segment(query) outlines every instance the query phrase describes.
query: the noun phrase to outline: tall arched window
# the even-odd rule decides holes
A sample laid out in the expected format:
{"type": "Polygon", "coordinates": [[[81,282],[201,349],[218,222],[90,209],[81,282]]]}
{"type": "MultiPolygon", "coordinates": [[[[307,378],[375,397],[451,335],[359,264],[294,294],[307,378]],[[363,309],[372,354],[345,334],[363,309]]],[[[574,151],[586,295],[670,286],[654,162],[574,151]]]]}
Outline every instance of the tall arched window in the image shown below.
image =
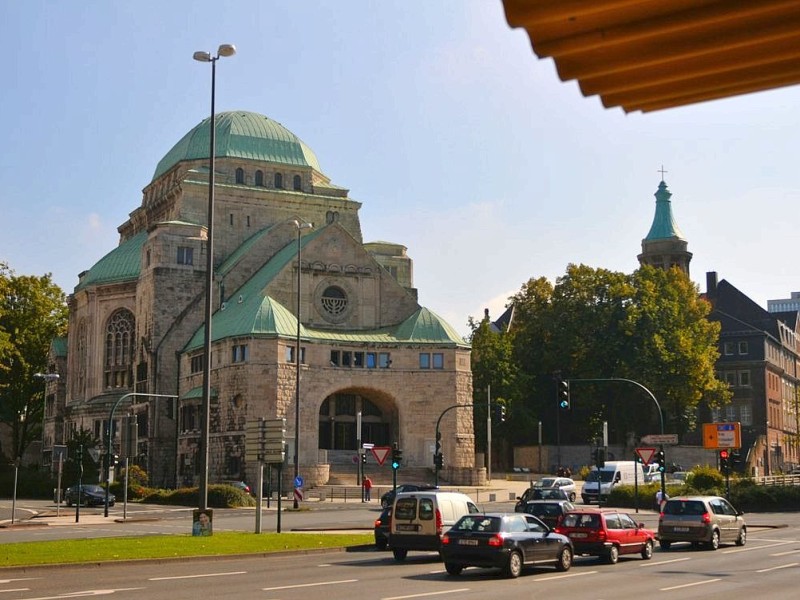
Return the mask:
{"type": "Polygon", "coordinates": [[[132,384],[132,369],[134,350],[135,319],[132,313],[126,309],[119,309],[112,314],[106,325],[105,344],[104,381],[106,389],[125,388],[130,388],[132,384]]]}
{"type": "Polygon", "coordinates": [[[261,170],[257,170],[255,174],[255,185],[258,186],[263,186],[264,184],[264,180],[263,173],[261,170]]]}
{"type": "Polygon", "coordinates": [[[275,173],[274,180],[274,187],[278,189],[282,189],[283,187],[283,177],[281,173],[275,173]]]}
{"type": "Polygon", "coordinates": [[[300,175],[294,175],[293,180],[293,189],[297,191],[301,191],[302,189],[302,184],[300,175]]]}
{"type": "Polygon", "coordinates": [[[245,182],[244,171],[242,168],[237,168],[235,174],[235,183],[238,184],[244,184],[245,182]]]}

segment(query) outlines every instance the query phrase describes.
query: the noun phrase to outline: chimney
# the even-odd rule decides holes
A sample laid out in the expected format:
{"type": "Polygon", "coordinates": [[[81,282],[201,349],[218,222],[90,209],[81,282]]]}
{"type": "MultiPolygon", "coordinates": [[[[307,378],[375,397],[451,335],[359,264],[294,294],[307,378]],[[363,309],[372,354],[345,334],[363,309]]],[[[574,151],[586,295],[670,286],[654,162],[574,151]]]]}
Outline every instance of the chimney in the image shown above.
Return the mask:
{"type": "Polygon", "coordinates": [[[716,298],[717,294],[718,279],[717,272],[707,272],[706,277],[706,295],[709,300],[712,300],[716,298]]]}

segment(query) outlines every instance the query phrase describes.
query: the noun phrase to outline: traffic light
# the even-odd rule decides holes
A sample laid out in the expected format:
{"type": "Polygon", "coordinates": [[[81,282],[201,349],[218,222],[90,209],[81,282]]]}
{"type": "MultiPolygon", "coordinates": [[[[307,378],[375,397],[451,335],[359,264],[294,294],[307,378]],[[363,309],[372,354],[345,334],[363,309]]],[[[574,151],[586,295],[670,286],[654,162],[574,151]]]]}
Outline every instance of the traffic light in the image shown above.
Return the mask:
{"type": "Polygon", "coordinates": [[[569,380],[559,379],[557,384],[558,388],[558,402],[561,409],[567,410],[571,408],[570,395],[570,385],[569,380]]]}
{"type": "Polygon", "coordinates": [[[391,465],[392,469],[396,471],[401,467],[402,463],[402,455],[403,451],[396,446],[398,445],[395,444],[392,451],[392,461],[391,465]]]}
{"type": "Polygon", "coordinates": [[[591,454],[593,462],[598,469],[602,469],[605,466],[606,452],[605,448],[596,448],[591,454]]]}
{"type": "Polygon", "coordinates": [[[367,462],[367,455],[365,451],[362,451],[361,454],[361,462],[362,464],[366,464],[367,462]]]}
{"type": "Polygon", "coordinates": [[[504,404],[496,403],[494,406],[494,414],[495,420],[499,423],[505,422],[506,418],[506,407],[504,404]]]}
{"type": "Polygon", "coordinates": [[[443,454],[441,452],[437,452],[434,456],[434,464],[437,468],[441,469],[443,466],[444,462],[443,458],[443,454]]]}
{"type": "Polygon", "coordinates": [[[658,470],[660,473],[664,473],[666,469],[666,460],[664,450],[660,450],[655,453],[654,457],[653,462],[658,465],[658,470]]]}
{"type": "Polygon", "coordinates": [[[726,448],[719,451],[719,461],[720,469],[722,473],[727,475],[729,471],[729,452],[726,448]]]}

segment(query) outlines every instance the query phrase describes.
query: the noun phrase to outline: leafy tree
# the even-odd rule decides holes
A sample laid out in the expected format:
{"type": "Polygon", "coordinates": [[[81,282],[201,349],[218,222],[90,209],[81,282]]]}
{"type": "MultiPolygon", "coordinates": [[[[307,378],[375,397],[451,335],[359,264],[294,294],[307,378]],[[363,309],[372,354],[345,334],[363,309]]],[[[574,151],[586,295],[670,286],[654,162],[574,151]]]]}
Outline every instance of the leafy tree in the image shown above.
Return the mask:
{"type": "Polygon", "coordinates": [[[47,356],[51,341],[56,337],[65,335],[68,312],[63,291],[53,283],[50,273],[40,277],[32,276],[18,276],[4,263],[0,263],[0,422],[11,426],[13,447],[6,449],[6,453],[14,457],[22,455],[30,442],[40,437],[44,406],[44,389],[42,380],[34,378],[34,373],[47,371],[47,356]]]}

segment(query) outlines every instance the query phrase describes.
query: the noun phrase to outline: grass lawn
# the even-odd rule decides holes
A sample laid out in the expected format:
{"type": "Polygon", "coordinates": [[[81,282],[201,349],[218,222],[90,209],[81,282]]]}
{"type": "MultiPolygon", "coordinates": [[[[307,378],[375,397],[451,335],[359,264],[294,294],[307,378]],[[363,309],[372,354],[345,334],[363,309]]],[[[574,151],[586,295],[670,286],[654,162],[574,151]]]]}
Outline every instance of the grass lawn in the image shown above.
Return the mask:
{"type": "Polygon", "coordinates": [[[286,551],[347,547],[374,543],[374,534],[355,534],[273,533],[259,534],[239,532],[224,532],[208,537],[184,535],[100,538],[0,544],[0,567],[6,567],[74,563],[92,563],[127,560],[246,554],[256,554],[286,551]]]}

